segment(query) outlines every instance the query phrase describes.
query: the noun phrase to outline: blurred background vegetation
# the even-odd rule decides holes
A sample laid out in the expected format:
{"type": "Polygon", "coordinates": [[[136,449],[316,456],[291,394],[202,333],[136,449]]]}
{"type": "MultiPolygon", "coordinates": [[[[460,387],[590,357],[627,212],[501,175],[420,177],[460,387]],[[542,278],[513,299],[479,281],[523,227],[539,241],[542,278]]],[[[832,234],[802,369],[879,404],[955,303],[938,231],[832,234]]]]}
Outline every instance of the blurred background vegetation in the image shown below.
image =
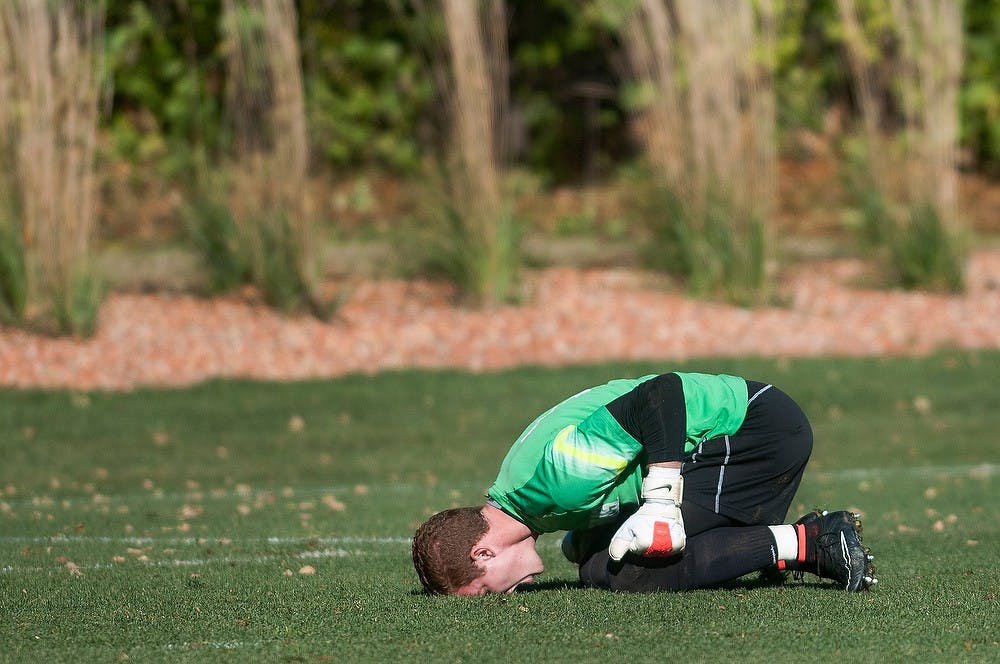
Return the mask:
{"type": "Polygon", "coordinates": [[[798,255],[860,254],[877,261],[881,285],[961,291],[965,256],[975,239],[1000,231],[1000,2],[968,0],[715,0],[61,0],[8,0],[0,14],[0,322],[51,332],[91,334],[101,299],[109,288],[192,289],[208,293],[252,286],[267,302],[283,310],[329,314],[344,292],[323,286],[327,276],[418,275],[451,278],[466,301],[482,306],[518,300],[524,268],[554,262],[643,266],[668,272],[693,293],[751,305],[769,300],[780,265],[798,255]]]}

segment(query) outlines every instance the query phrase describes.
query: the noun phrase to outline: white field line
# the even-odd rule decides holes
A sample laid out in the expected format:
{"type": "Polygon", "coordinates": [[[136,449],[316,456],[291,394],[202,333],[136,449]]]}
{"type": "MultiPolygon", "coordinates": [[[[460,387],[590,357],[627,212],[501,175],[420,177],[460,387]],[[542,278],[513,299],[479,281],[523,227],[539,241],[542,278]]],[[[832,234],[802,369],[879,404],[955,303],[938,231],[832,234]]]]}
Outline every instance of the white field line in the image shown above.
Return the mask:
{"type": "Polygon", "coordinates": [[[196,642],[169,643],[161,646],[162,649],[167,650],[193,651],[207,648],[215,650],[236,650],[249,647],[258,647],[271,642],[267,641],[241,642],[243,641],[198,641],[196,642]]]}
{"type": "Polygon", "coordinates": [[[0,575],[15,573],[50,573],[62,571],[68,575],[76,575],[91,571],[111,569],[128,569],[136,566],[151,568],[196,568],[217,565],[261,565],[292,560],[308,561],[368,555],[367,551],[328,548],[323,550],[309,551],[286,555],[230,556],[214,556],[210,558],[194,559],[139,560],[134,558],[118,563],[73,564],[68,563],[49,566],[19,566],[7,565],[0,568],[0,575]]]}
{"type": "Polygon", "coordinates": [[[858,468],[810,472],[807,467],[806,475],[822,480],[873,480],[903,478],[969,477],[977,479],[984,479],[993,477],[1000,474],[1000,464],[986,463],[973,464],[932,465],[894,468],[890,467],[868,468],[858,468]]]}

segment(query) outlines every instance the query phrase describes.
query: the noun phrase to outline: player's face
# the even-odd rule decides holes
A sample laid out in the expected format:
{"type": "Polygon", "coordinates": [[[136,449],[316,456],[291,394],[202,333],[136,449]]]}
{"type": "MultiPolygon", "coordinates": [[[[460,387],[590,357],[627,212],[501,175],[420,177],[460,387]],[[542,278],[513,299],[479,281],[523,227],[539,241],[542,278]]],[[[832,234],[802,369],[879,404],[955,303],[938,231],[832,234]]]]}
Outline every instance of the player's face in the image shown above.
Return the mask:
{"type": "Polygon", "coordinates": [[[544,570],[544,565],[535,548],[536,537],[532,536],[499,551],[491,558],[480,563],[486,570],[485,574],[459,589],[457,595],[474,595],[490,593],[512,593],[518,586],[533,583],[535,575],[541,574],[544,570]]]}

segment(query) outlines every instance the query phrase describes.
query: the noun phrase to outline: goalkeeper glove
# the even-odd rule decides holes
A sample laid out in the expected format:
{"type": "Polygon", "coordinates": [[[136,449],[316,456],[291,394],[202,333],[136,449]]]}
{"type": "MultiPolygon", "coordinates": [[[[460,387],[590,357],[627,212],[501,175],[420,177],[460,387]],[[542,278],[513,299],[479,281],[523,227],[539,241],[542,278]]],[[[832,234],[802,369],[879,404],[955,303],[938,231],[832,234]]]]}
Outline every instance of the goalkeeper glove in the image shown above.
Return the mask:
{"type": "Polygon", "coordinates": [[[643,481],[642,490],[643,503],[637,512],[630,516],[616,532],[609,546],[610,557],[618,562],[629,552],[649,557],[667,557],[683,550],[686,538],[680,506],[683,492],[683,479],[678,468],[651,466],[643,481]]]}

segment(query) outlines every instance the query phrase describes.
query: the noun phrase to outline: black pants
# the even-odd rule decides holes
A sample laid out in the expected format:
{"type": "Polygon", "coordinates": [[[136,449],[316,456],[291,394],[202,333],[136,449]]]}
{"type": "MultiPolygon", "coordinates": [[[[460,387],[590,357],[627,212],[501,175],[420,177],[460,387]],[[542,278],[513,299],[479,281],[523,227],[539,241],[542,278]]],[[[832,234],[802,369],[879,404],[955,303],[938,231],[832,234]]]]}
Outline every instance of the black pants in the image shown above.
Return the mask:
{"type": "Polygon", "coordinates": [[[683,590],[714,586],[773,564],[776,560],[773,538],[767,526],[784,522],[812,449],[812,431],[806,416],[793,400],[777,388],[747,380],[750,399],[747,415],[742,426],[735,434],[705,441],[681,464],[685,485],[682,505],[687,541],[685,549],[680,555],[667,558],[646,558],[629,554],[620,563],[610,560],[607,547],[620,522],[581,535],[597,543],[596,551],[580,565],[580,581],[584,586],[626,591],[683,590]]]}

